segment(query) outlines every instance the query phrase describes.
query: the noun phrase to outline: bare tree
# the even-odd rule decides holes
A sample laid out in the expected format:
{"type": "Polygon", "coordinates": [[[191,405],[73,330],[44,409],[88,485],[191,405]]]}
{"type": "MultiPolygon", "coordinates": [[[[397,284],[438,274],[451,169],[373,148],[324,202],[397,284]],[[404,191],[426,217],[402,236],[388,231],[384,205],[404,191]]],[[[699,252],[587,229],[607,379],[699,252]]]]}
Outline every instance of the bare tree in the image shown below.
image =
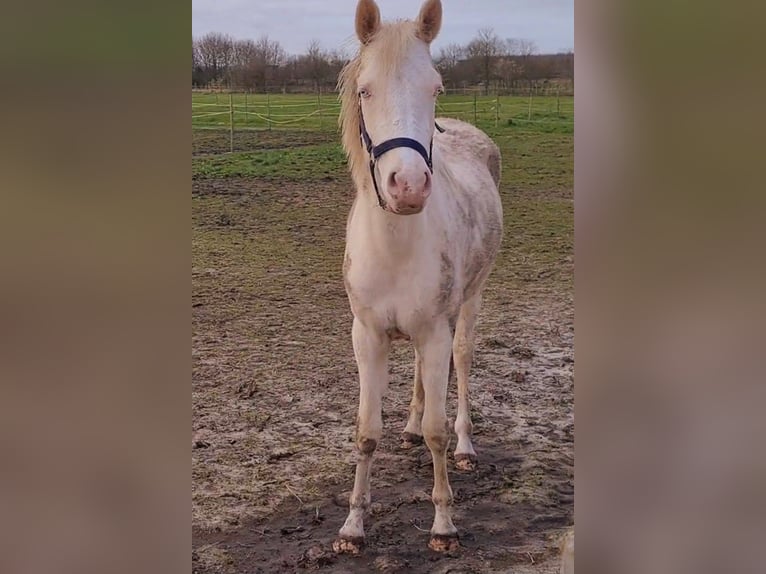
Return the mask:
{"type": "Polygon", "coordinates": [[[252,40],[238,40],[233,43],[231,63],[228,73],[229,85],[233,87],[245,88],[250,87],[253,83],[252,73],[253,69],[253,65],[257,58],[257,50],[255,44],[252,40]]]}
{"type": "Polygon", "coordinates": [[[267,66],[279,66],[283,64],[286,58],[286,52],[278,41],[271,41],[267,35],[263,35],[256,43],[256,49],[260,58],[261,58],[267,66]]]}
{"type": "Polygon", "coordinates": [[[278,41],[271,41],[266,34],[256,42],[256,46],[258,57],[259,70],[258,78],[265,87],[269,80],[278,80],[280,76],[280,67],[287,61],[287,54],[278,41]]]}
{"type": "Polygon", "coordinates": [[[203,76],[204,70],[201,64],[197,42],[193,37],[192,40],[192,85],[204,85],[204,78],[203,76]]]}
{"type": "Polygon", "coordinates": [[[306,55],[306,60],[307,72],[313,83],[315,91],[319,91],[320,86],[328,72],[330,67],[328,54],[322,48],[318,39],[312,39],[309,44],[306,55]]]}
{"type": "Polygon", "coordinates": [[[197,48],[200,65],[207,71],[207,82],[214,82],[220,81],[226,73],[231,62],[233,50],[233,41],[230,36],[218,33],[209,33],[197,40],[197,48]]]}
{"type": "Polygon", "coordinates": [[[537,45],[534,41],[526,39],[519,39],[520,56],[527,57],[536,54],[538,51],[537,45]]]}
{"type": "Polygon", "coordinates": [[[530,56],[537,53],[538,51],[536,43],[532,40],[515,38],[508,38],[505,42],[506,53],[515,56],[530,56]]]}
{"type": "Polygon", "coordinates": [[[505,47],[503,42],[497,35],[492,28],[483,28],[478,31],[477,36],[469,43],[466,49],[468,56],[476,63],[485,88],[485,93],[488,94],[491,81],[495,73],[494,69],[498,59],[504,52],[505,47]]]}
{"type": "Polygon", "coordinates": [[[441,74],[444,83],[457,84],[456,71],[461,62],[465,59],[466,51],[465,47],[455,43],[451,43],[440,50],[438,57],[436,59],[436,66],[441,74]]]}
{"type": "MultiPolygon", "coordinates": [[[[311,40],[303,54],[288,57],[280,43],[264,36],[256,40],[235,40],[225,34],[211,33],[197,39],[192,38],[192,86],[227,85],[231,88],[247,88],[264,89],[280,85],[284,91],[291,87],[298,90],[334,88],[339,72],[351,57],[346,50],[325,50],[318,40],[311,40]]],[[[531,91],[536,84],[546,90],[550,80],[556,80],[558,85],[572,85],[574,53],[540,54],[534,42],[526,39],[508,38],[502,41],[491,28],[482,28],[467,46],[451,43],[440,50],[435,61],[446,85],[450,87],[483,85],[487,94],[495,84],[498,88],[513,89],[523,79],[531,91]]]]}
{"type": "Polygon", "coordinates": [[[517,76],[525,79],[531,88],[532,79],[536,75],[532,63],[532,57],[536,54],[538,50],[534,41],[528,39],[518,38],[508,38],[505,43],[507,53],[512,57],[517,69],[517,76]]]}
{"type": "Polygon", "coordinates": [[[505,57],[497,64],[497,74],[505,89],[512,88],[515,84],[516,80],[521,76],[521,67],[519,63],[510,57],[505,57]]]}

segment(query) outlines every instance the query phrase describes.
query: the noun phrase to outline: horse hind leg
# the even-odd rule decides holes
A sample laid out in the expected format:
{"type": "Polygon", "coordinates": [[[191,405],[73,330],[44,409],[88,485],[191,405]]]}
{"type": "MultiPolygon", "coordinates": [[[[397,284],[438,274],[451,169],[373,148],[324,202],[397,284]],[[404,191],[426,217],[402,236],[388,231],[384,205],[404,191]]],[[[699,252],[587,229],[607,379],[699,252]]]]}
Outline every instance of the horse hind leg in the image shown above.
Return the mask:
{"type": "Polygon", "coordinates": [[[453,342],[453,357],[457,378],[458,400],[458,410],[454,428],[458,438],[454,454],[455,466],[461,470],[475,470],[478,458],[472,444],[471,437],[473,428],[470,413],[468,382],[469,374],[474,352],[474,330],[476,319],[481,303],[481,295],[477,294],[462,305],[456,327],[455,336],[453,342]]]}
{"type": "MultiPolygon", "coordinates": [[[[409,408],[409,418],[406,426],[401,436],[401,447],[407,449],[423,444],[422,423],[422,419],[424,407],[424,392],[422,382],[422,362],[416,350],[415,378],[414,376],[413,394],[409,408]]],[[[449,373],[449,380],[452,381],[454,374],[454,360],[450,356],[449,373]]]]}
{"type": "Polygon", "coordinates": [[[415,352],[415,371],[413,389],[413,393],[409,408],[409,418],[401,437],[402,441],[401,448],[410,448],[423,443],[422,420],[424,408],[424,391],[422,381],[422,360],[417,350],[415,352]]]}

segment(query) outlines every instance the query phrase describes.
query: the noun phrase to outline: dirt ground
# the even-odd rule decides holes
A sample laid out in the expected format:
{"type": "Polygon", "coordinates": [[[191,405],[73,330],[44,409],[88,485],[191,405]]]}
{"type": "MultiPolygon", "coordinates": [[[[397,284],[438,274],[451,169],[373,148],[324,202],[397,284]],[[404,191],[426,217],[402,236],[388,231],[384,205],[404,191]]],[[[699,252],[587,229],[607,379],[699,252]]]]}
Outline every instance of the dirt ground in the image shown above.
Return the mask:
{"type": "MultiPolygon", "coordinates": [[[[333,132],[299,130],[291,131],[287,130],[271,131],[260,130],[256,131],[239,130],[234,133],[233,143],[235,151],[248,151],[268,149],[309,146],[336,140],[338,136],[333,132]]],[[[197,156],[209,154],[218,154],[230,151],[231,139],[227,132],[219,130],[197,130],[194,135],[192,143],[192,155],[197,156]]]]}
{"type": "MultiPolygon", "coordinates": [[[[559,538],[573,521],[574,465],[572,254],[554,241],[551,256],[531,261],[514,249],[516,228],[506,226],[505,248],[489,281],[477,330],[477,346],[470,382],[474,438],[480,466],[471,473],[449,468],[461,548],[455,555],[439,555],[427,548],[433,511],[429,496],[432,486],[431,457],[425,445],[402,451],[398,437],[405,425],[413,375],[413,352],[406,342],[396,345],[391,358],[391,381],[384,403],[384,437],[374,457],[371,515],[366,520],[367,548],[358,556],[335,556],[330,547],[345,517],[355,458],[353,438],[358,389],[350,335],[351,317],[341,277],[344,229],[352,192],[348,182],[292,183],[231,178],[193,181],[193,437],[193,573],[372,572],[557,572],[559,538]]],[[[454,423],[457,393],[452,381],[447,412],[454,423]]],[[[571,202],[571,192],[551,200],[571,202]]]]}

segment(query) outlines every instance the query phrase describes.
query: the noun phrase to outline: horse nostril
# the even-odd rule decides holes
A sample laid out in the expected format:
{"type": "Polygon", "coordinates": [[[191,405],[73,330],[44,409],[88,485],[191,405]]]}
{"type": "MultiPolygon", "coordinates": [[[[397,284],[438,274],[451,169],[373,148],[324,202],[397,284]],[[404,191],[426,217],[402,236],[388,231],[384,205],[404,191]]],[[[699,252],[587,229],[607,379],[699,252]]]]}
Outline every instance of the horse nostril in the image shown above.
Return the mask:
{"type": "Polygon", "coordinates": [[[397,179],[396,181],[397,172],[391,172],[390,176],[389,177],[389,185],[392,189],[393,188],[397,186],[397,179]]]}

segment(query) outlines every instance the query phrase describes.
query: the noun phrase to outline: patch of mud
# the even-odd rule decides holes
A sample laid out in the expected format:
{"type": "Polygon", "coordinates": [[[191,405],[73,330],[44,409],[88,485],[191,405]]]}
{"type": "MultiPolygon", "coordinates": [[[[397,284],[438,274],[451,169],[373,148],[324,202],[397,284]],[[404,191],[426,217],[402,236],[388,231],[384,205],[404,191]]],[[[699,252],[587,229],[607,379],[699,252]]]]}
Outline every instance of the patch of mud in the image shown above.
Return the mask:
{"type": "MultiPolygon", "coordinates": [[[[513,254],[500,258],[487,287],[477,329],[477,347],[470,382],[475,447],[480,458],[477,470],[471,473],[455,470],[451,458],[449,475],[455,498],[454,513],[463,548],[456,557],[439,556],[427,548],[433,512],[431,459],[425,445],[402,451],[398,436],[405,426],[413,376],[413,352],[406,342],[396,345],[391,356],[391,381],[384,403],[384,434],[374,459],[371,515],[366,519],[367,547],[359,556],[334,556],[330,546],[345,518],[344,500],[353,483],[354,455],[353,434],[359,390],[350,337],[351,318],[341,276],[344,229],[352,192],[347,184],[280,185],[233,179],[193,182],[193,420],[192,449],[193,569],[200,573],[293,572],[312,569],[328,572],[556,572],[559,537],[573,521],[573,317],[571,253],[562,252],[555,262],[556,274],[513,275],[513,254]]],[[[454,424],[457,392],[451,383],[447,413],[454,424]]]]}
{"type": "MultiPolygon", "coordinates": [[[[423,457],[414,452],[409,462],[400,461],[409,478],[374,488],[374,502],[366,522],[366,546],[359,556],[336,555],[332,550],[332,543],[347,512],[342,500],[330,497],[303,504],[296,499],[284,501],[270,519],[253,522],[238,530],[216,534],[194,531],[193,543],[197,553],[195,573],[215,571],[206,568],[204,554],[213,548],[216,561],[223,552],[230,560],[232,571],[247,573],[293,572],[300,568],[338,572],[441,572],[500,572],[536,564],[554,567],[557,561],[556,544],[560,535],[559,528],[570,520],[570,512],[565,505],[555,505],[544,511],[529,502],[503,496],[503,485],[520,474],[524,458],[521,453],[510,455],[506,450],[484,449],[483,454],[484,465],[473,474],[452,472],[451,480],[455,496],[455,520],[459,527],[461,549],[448,557],[427,549],[432,508],[427,492],[431,487],[431,466],[412,463],[423,457]]],[[[379,468],[375,475],[386,474],[379,468]]]]}

